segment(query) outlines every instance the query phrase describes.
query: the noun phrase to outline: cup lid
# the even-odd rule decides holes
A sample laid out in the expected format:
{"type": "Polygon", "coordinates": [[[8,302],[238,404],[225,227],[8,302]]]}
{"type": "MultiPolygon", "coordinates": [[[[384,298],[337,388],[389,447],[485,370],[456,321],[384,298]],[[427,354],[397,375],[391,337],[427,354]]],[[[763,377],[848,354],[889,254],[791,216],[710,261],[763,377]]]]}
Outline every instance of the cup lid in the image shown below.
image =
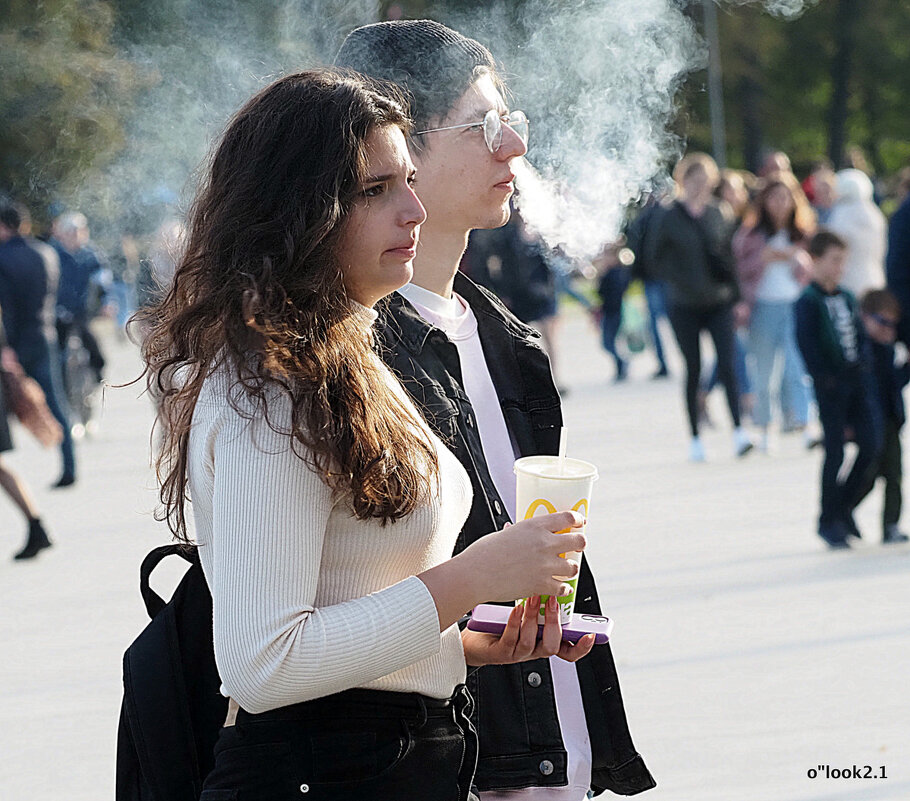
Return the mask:
{"type": "Polygon", "coordinates": [[[576,481],[580,479],[589,479],[596,480],[598,476],[598,470],[596,466],[586,461],[567,457],[563,461],[561,472],[559,456],[545,455],[518,458],[514,465],[514,471],[517,475],[522,473],[544,479],[576,481]]]}

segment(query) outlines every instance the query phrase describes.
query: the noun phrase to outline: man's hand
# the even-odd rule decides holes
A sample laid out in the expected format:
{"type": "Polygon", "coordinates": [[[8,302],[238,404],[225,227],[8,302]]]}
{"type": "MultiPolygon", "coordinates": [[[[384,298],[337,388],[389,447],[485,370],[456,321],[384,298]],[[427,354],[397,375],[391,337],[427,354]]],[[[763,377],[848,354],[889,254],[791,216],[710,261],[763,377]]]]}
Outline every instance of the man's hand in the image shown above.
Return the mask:
{"type": "Polygon", "coordinates": [[[594,644],[595,634],[587,634],[574,644],[562,640],[562,632],[559,620],[558,608],[555,597],[550,596],[545,609],[545,621],[542,637],[538,640],[538,614],[540,607],[540,596],[534,596],[524,604],[517,605],[510,614],[505,628],[500,636],[465,629],[461,634],[467,664],[473,666],[492,664],[509,664],[549,657],[555,655],[569,662],[575,662],[589,653],[594,644]]]}

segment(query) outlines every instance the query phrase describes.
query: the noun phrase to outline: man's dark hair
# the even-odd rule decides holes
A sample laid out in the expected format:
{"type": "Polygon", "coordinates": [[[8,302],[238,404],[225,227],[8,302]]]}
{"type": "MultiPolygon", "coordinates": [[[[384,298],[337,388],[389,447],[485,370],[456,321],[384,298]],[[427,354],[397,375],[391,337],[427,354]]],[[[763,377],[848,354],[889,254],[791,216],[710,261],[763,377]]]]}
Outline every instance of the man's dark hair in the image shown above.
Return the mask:
{"type": "Polygon", "coordinates": [[[18,231],[22,221],[22,217],[18,208],[12,203],[6,200],[0,201],[0,224],[14,231],[18,231]]]}
{"type": "Polygon", "coordinates": [[[830,248],[838,248],[847,249],[848,246],[846,241],[832,231],[825,230],[821,230],[813,236],[808,245],[808,251],[813,258],[821,258],[830,248]]]}
{"type": "Polygon", "coordinates": [[[902,312],[900,303],[895,295],[886,289],[876,289],[868,291],[864,294],[860,302],[860,308],[863,313],[872,315],[875,314],[888,313],[894,315],[898,320],[901,316],[902,312]]]}
{"type": "Polygon", "coordinates": [[[429,20],[403,20],[377,23],[356,28],[346,37],[335,59],[336,66],[352,69],[362,74],[396,84],[407,93],[416,131],[431,127],[431,121],[443,118],[474,81],[488,73],[498,83],[495,62],[489,50],[481,44],[439,23],[429,20]]]}

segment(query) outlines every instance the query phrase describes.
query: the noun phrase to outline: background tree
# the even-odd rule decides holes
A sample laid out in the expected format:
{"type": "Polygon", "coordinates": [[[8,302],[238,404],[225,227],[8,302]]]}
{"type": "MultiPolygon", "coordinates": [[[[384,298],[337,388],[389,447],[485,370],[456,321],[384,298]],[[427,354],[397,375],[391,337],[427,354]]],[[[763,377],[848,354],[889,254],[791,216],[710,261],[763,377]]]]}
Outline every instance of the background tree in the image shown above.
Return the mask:
{"type": "Polygon", "coordinates": [[[35,3],[28,0],[7,0],[0,25],[0,186],[25,200],[40,218],[47,215],[49,202],[76,189],[87,174],[104,168],[125,145],[124,123],[137,82],[137,70],[118,53],[111,40],[115,14],[110,3],[93,0],[78,3],[56,0],[35,3]]]}

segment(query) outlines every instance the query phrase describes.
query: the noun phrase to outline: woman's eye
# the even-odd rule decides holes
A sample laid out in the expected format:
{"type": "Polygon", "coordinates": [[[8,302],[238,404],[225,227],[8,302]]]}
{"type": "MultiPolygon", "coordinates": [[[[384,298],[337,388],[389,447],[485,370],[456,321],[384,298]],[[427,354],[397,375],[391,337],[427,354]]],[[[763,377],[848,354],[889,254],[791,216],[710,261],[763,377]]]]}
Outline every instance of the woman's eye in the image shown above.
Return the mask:
{"type": "Polygon", "coordinates": [[[379,185],[371,186],[363,191],[363,195],[368,198],[380,196],[384,190],[383,185],[379,185]]]}

